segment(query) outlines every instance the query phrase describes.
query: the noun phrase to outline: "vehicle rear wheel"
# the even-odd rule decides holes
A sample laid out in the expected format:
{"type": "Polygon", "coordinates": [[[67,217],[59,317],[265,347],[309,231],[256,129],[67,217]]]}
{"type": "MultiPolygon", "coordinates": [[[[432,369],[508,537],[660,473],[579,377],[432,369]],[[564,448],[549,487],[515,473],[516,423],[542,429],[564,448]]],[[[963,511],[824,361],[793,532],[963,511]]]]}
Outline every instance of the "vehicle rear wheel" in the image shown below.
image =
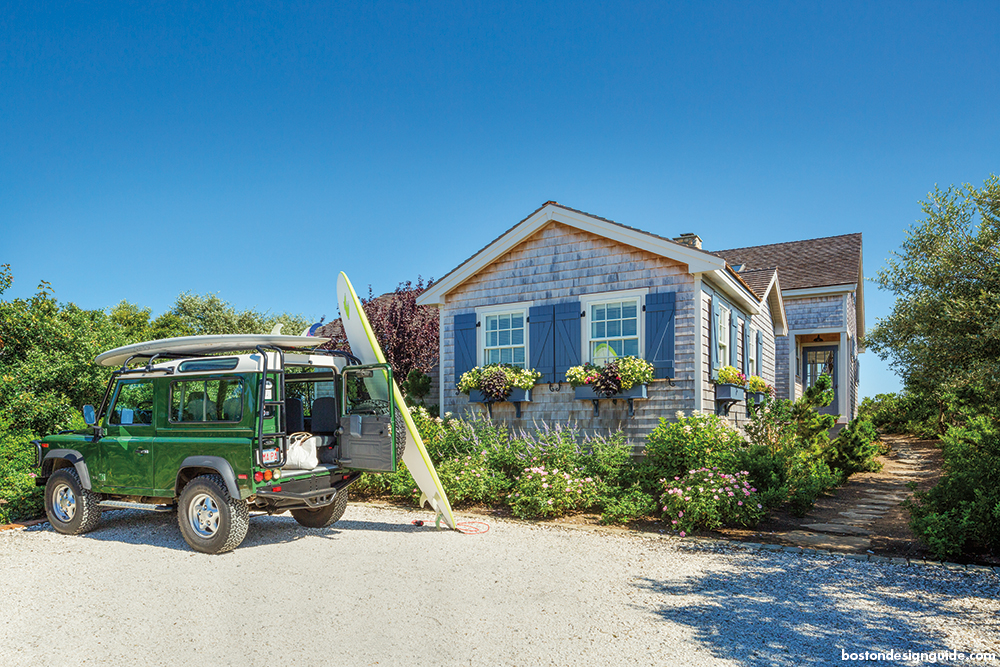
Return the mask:
{"type": "Polygon", "coordinates": [[[95,528],[100,519],[101,511],[98,505],[99,501],[98,495],[83,487],[77,472],[72,466],[56,470],[49,478],[45,487],[45,509],[49,522],[57,532],[73,535],[89,532],[95,528]]]}
{"type": "Polygon", "coordinates": [[[249,509],[245,501],[231,497],[223,478],[217,474],[207,474],[196,477],[186,485],[180,495],[178,506],[178,522],[182,535],[191,548],[202,553],[218,554],[234,549],[241,543],[247,534],[249,523],[249,509]]]}
{"type": "Polygon", "coordinates": [[[342,517],[346,509],[348,497],[347,489],[343,489],[337,494],[333,503],[316,509],[295,509],[291,511],[292,516],[300,525],[310,528],[323,528],[332,525],[342,517]]]}

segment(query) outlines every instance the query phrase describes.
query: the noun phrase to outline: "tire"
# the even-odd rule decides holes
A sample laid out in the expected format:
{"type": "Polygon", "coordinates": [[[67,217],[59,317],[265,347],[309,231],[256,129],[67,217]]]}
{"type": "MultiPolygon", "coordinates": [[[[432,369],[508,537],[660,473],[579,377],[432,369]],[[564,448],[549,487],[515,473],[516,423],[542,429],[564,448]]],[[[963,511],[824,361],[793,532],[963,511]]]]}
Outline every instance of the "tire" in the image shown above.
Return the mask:
{"type": "Polygon", "coordinates": [[[401,463],[405,449],[407,434],[407,430],[405,420],[397,409],[395,416],[394,430],[396,437],[396,462],[397,466],[401,463]]]}
{"type": "Polygon", "coordinates": [[[301,525],[308,528],[325,528],[337,522],[343,515],[346,509],[348,498],[348,490],[344,489],[337,493],[333,503],[316,509],[292,509],[291,513],[294,519],[301,525]]]}
{"type": "Polygon", "coordinates": [[[49,522],[58,533],[73,535],[85,533],[94,529],[100,521],[101,511],[98,505],[100,501],[97,494],[83,488],[77,471],[72,466],[56,470],[49,478],[45,487],[45,509],[49,522]]]}
{"type": "Polygon", "coordinates": [[[224,553],[239,546],[247,534],[249,523],[249,508],[245,501],[232,498],[222,477],[217,474],[205,474],[192,479],[181,492],[178,505],[178,523],[183,537],[191,548],[199,552],[213,554],[224,553]]]}

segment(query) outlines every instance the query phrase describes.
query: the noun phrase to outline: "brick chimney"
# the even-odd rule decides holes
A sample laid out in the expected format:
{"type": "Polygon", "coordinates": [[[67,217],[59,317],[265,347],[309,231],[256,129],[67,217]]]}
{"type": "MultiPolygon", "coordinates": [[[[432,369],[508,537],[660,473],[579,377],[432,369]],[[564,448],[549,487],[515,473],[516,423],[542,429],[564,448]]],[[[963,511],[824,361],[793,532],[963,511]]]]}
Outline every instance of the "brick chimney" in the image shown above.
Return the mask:
{"type": "Polygon", "coordinates": [[[675,242],[689,246],[698,249],[702,249],[702,239],[697,235],[693,233],[682,233],[680,236],[672,239],[675,242]]]}

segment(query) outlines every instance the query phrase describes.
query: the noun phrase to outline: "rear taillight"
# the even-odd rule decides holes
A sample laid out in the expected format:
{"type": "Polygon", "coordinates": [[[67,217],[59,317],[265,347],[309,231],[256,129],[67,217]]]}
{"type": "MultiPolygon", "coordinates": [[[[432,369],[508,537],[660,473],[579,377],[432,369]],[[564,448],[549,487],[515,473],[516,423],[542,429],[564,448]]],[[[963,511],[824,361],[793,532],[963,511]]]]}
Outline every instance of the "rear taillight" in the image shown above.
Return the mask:
{"type": "Polygon", "coordinates": [[[263,477],[265,481],[270,481],[272,478],[272,472],[271,470],[267,470],[263,472],[263,477]]]}
{"type": "Polygon", "coordinates": [[[258,483],[262,482],[264,480],[264,476],[262,472],[258,471],[254,473],[254,481],[258,483]]]}
{"type": "Polygon", "coordinates": [[[280,492],[282,488],[281,486],[275,486],[273,487],[272,487],[271,491],[276,492],[280,492]]]}
{"type": "Polygon", "coordinates": [[[44,442],[39,445],[43,448],[47,448],[49,447],[48,443],[44,443],[44,442]]]}

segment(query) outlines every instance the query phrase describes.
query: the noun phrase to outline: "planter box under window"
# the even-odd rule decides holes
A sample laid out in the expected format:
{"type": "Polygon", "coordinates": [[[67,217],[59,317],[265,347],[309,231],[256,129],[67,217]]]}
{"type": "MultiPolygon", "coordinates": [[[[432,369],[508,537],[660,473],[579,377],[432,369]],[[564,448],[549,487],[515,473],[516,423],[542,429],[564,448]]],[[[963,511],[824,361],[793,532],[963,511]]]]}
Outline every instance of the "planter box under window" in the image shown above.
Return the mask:
{"type": "Polygon", "coordinates": [[[732,405],[743,400],[745,396],[745,390],[743,386],[732,384],[715,384],[715,394],[716,410],[717,414],[723,414],[728,415],[732,405]]]}
{"type": "Polygon", "coordinates": [[[630,417],[634,415],[634,399],[647,399],[647,384],[640,384],[611,396],[606,396],[596,393],[591,386],[587,385],[580,386],[574,389],[576,399],[581,400],[592,400],[594,407],[594,417],[599,416],[599,400],[606,399],[610,399],[614,401],[618,399],[625,399],[628,403],[628,413],[630,417]]]}
{"type": "Polygon", "coordinates": [[[760,404],[764,402],[765,394],[764,392],[751,392],[747,391],[747,401],[749,404],[756,405],[760,404]]]}
{"type": "MultiPolygon", "coordinates": [[[[527,389],[513,388],[506,401],[514,404],[515,408],[515,418],[521,418],[521,402],[531,402],[531,390],[527,389]]],[[[496,401],[491,401],[486,398],[482,391],[478,390],[471,390],[469,394],[469,403],[481,403],[486,404],[489,413],[492,418],[492,404],[496,401]]]]}

